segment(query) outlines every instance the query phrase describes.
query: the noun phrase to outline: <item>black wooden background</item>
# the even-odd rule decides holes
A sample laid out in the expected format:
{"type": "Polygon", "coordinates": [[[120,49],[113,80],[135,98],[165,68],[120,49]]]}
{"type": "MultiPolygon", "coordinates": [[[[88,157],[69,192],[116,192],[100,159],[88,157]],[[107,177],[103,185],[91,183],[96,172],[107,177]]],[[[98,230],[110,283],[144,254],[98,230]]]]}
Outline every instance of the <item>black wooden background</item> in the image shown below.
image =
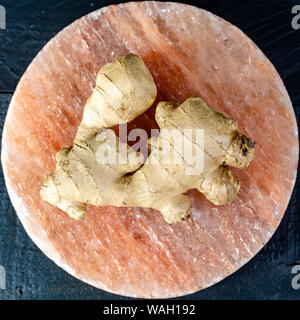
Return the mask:
{"type": "MultiPolygon", "coordinates": [[[[56,33],[79,17],[104,6],[122,1],[72,0],[0,0],[0,4],[6,8],[7,16],[7,30],[0,30],[0,117],[1,133],[8,106],[15,88],[21,76],[34,57],[56,33]]],[[[0,299],[124,299],[124,298],[94,288],[74,278],[58,267],[42,253],[26,234],[14,211],[7,193],[2,174],[0,178],[0,264],[6,268],[7,278],[7,290],[0,290],[0,299]]],[[[293,277],[292,267],[300,263],[300,184],[298,179],[288,209],[276,233],[264,248],[248,263],[235,273],[212,287],[183,298],[194,299],[300,299],[300,291],[292,288],[291,281],[293,277]]],[[[211,11],[239,27],[257,44],[276,67],[284,82],[290,95],[299,125],[300,117],[300,30],[293,30],[291,23],[293,16],[292,7],[300,3],[300,1],[284,0],[247,1],[229,0],[183,1],[211,11]]]]}

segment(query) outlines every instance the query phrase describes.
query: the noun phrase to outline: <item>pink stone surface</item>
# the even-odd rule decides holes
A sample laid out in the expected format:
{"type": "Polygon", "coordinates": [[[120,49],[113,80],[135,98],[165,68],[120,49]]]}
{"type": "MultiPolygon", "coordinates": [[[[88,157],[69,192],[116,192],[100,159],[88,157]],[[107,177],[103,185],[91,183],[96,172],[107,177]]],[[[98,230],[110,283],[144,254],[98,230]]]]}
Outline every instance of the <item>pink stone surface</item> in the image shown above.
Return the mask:
{"type": "MultiPolygon", "coordinates": [[[[272,236],[285,212],[295,180],[298,158],[298,134],[293,108],[283,83],[272,65],[254,43],[237,28],[209,12],[185,5],[173,3],[143,2],[107,7],[85,16],[65,29],[49,42],[34,60],[20,81],[10,105],[4,128],[2,162],[9,194],[19,217],[28,233],[45,254],[72,275],[99,288],[126,296],[153,298],[173,297],[188,294],[212,285],[234,272],[255,255],[272,236]],[[72,144],[86,100],[92,91],[99,67],[130,51],[142,56],[154,76],[159,92],[158,100],[167,100],[178,104],[195,94],[206,100],[209,106],[238,120],[240,131],[256,140],[256,157],[247,170],[235,170],[241,182],[241,189],[236,199],[226,206],[215,207],[196,191],[189,192],[193,205],[191,218],[183,223],[168,225],[159,213],[150,209],[104,207],[100,208],[90,207],[84,221],[74,221],[63,212],[40,200],[39,191],[43,180],[55,167],[54,155],[61,148],[72,144]]],[[[147,129],[156,127],[152,108],[132,124],[147,129]]]]}

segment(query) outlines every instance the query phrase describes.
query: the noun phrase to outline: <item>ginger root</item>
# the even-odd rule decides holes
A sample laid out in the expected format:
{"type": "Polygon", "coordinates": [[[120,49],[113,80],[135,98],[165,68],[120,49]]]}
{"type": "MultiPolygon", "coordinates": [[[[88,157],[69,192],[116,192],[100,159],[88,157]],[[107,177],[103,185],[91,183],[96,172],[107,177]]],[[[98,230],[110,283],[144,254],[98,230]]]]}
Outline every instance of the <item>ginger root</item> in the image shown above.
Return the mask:
{"type": "Polygon", "coordinates": [[[150,155],[145,161],[142,156],[120,140],[109,127],[131,121],[151,106],[156,98],[156,86],[149,71],[140,57],[130,54],[102,67],[98,75],[95,88],[85,107],[82,121],[78,129],[73,147],[63,149],[56,154],[56,170],[45,180],[40,192],[42,199],[68,213],[72,218],[79,219],[83,218],[88,204],[99,206],[118,206],[149,207],[159,210],[168,223],[177,222],[189,217],[191,209],[191,202],[186,192],[191,189],[198,189],[209,200],[216,205],[223,205],[233,200],[239,190],[240,185],[237,177],[227,166],[242,168],[246,167],[254,157],[254,142],[249,138],[239,133],[236,120],[228,118],[210,109],[203,100],[198,97],[190,98],[177,107],[168,102],[161,102],[157,105],[155,118],[161,130],[159,135],[148,140],[150,155]],[[192,162],[184,157],[178,148],[187,141],[194,149],[202,151],[203,158],[202,169],[193,174],[186,173],[193,168],[192,162]],[[127,161],[120,161],[116,163],[107,163],[96,153],[99,149],[111,151],[122,158],[120,150],[125,150],[127,161]],[[204,138],[200,144],[194,134],[188,135],[189,130],[204,129],[204,138]],[[175,136],[169,134],[173,128],[184,139],[178,144],[175,136]],[[177,157],[177,161],[164,162],[164,156],[177,157]],[[162,147],[166,141],[170,147],[165,151],[162,147]],[[111,143],[116,141],[116,149],[111,143]]]}

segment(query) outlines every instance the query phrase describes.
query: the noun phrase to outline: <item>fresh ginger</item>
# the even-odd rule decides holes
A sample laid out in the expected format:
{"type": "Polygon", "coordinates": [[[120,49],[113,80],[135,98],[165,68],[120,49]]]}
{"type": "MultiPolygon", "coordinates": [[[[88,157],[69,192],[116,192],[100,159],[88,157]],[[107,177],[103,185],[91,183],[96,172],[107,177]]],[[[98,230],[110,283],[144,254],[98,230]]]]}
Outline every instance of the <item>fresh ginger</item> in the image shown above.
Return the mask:
{"type": "Polygon", "coordinates": [[[45,179],[40,193],[42,199],[66,212],[75,219],[83,219],[88,204],[99,206],[114,206],[149,207],[159,210],[167,222],[172,223],[186,219],[191,213],[191,201],[186,192],[191,189],[198,189],[209,200],[216,205],[223,205],[233,200],[240,188],[239,180],[227,166],[242,168],[246,167],[254,157],[254,142],[237,131],[237,121],[211,110],[200,97],[190,98],[177,107],[168,102],[161,102],[157,105],[155,118],[161,130],[159,136],[148,139],[150,154],[146,160],[125,143],[121,142],[110,127],[133,120],[152,105],[156,97],[156,86],[149,71],[141,58],[131,54],[102,67],[98,75],[95,88],[85,107],[83,117],[72,147],[63,149],[56,154],[56,171],[45,179]],[[183,138],[183,142],[188,140],[191,146],[203,152],[203,170],[192,174],[186,174],[191,169],[191,164],[179,151],[175,140],[167,133],[174,128],[183,138]],[[121,157],[120,150],[125,148],[127,161],[107,163],[101,159],[97,153],[98,148],[113,150],[112,141],[116,141],[115,153],[121,157]],[[192,135],[187,137],[186,130],[203,129],[204,137],[202,144],[192,135]],[[180,165],[175,161],[163,162],[163,157],[172,153],[181,159],[180,165]],[[162,151],[162,145],[167,141],[170,147],[166,152],[162,151]]]}

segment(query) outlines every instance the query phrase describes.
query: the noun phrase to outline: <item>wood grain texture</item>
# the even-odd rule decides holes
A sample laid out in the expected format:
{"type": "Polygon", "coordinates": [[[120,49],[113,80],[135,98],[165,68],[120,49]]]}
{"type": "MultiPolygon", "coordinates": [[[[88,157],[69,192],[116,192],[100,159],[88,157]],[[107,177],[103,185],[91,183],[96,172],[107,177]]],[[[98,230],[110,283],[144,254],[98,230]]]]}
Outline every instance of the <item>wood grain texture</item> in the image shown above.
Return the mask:
{"type": "MultiPolygon", "coordinates": [[[[291,297],[296,296],[296,292],[290,288],[290,281],[291,277],[289,264],[297,260],[297,254],[299,254],[299,238],[296,231],[299,226],[299,221],[297,218],[296,212],[300,205],[295,194],[292,199],[291,204],[287,212],[288,218],[283,221],[283,230],[281,234],[276,233],[274,238],[275,244],[269,243],[256,259],[256,263],[252,261],[244,268],[232,276],[221,283],[198,294],[198,297],[217,298],[219,297],[238,298],[237,292],[242,292],[241,296],[247,298],[259,297],[257,298],[272,297],[278,298],[287,296],[291,297]],[[266,267],[260,267],[262,264],[266,267]],[[272,287],[269,286],[272,282],[272,287]]],[[[289,71],[289,65],[292,66],[290,73],[287,71],[287,79],[290,79],[288,74],[297,75],[297,65],[295,68],[289,55],[284,61],[285,65],[282,68],[289,71]]],[[[251,7],[244,10],[237,6],[233,9],[227,9],[233,14],[237,13],[245,19],[251,7]]],[[[275,43],[271,43],[271,48],[277,44],[283,52],[287,49],[280,45],[281,37],[277,43],[275,38],[275,43]]],[[[34,295],[34,291],[29,288],[20,296],[34,295]]],[[[47,295],[56,297],[63,294],[54,290],[47,295]]],[[[98,291],[92,291],[91,296],[97,296],[98,291]]],[[[296,89],[294,101],[297,103],[297,91],[296,89]]],[[[15,289],[11,287],[11,294],[13,295],[15,289]]],[[[271,20],[261,23],[269,24],[271,20]]],[[[41,297],[44,296],[40,293],[35,293],[41,297]]],[[[16,292],[16,297],[19,297],[18,293],[16,292]]],[[[252,23],[255,25],[255,18],[252,23]]],[[[255,11],[253,5],[253,15],[255,11]]],[[[277,55],[274,55],[274,61],[277,55]]],[[[288,44],[289,38],[286,39],[288,44]]],[[[280,52],[278,55],[282,57],[280,52]]],[[[79,285],[77,281],[74,283],[79,285]]],[[[6,102],[4,100],[4,107],[6,102]]],[[[298,116],[298,110],[296,112],[298,116]]]]}

